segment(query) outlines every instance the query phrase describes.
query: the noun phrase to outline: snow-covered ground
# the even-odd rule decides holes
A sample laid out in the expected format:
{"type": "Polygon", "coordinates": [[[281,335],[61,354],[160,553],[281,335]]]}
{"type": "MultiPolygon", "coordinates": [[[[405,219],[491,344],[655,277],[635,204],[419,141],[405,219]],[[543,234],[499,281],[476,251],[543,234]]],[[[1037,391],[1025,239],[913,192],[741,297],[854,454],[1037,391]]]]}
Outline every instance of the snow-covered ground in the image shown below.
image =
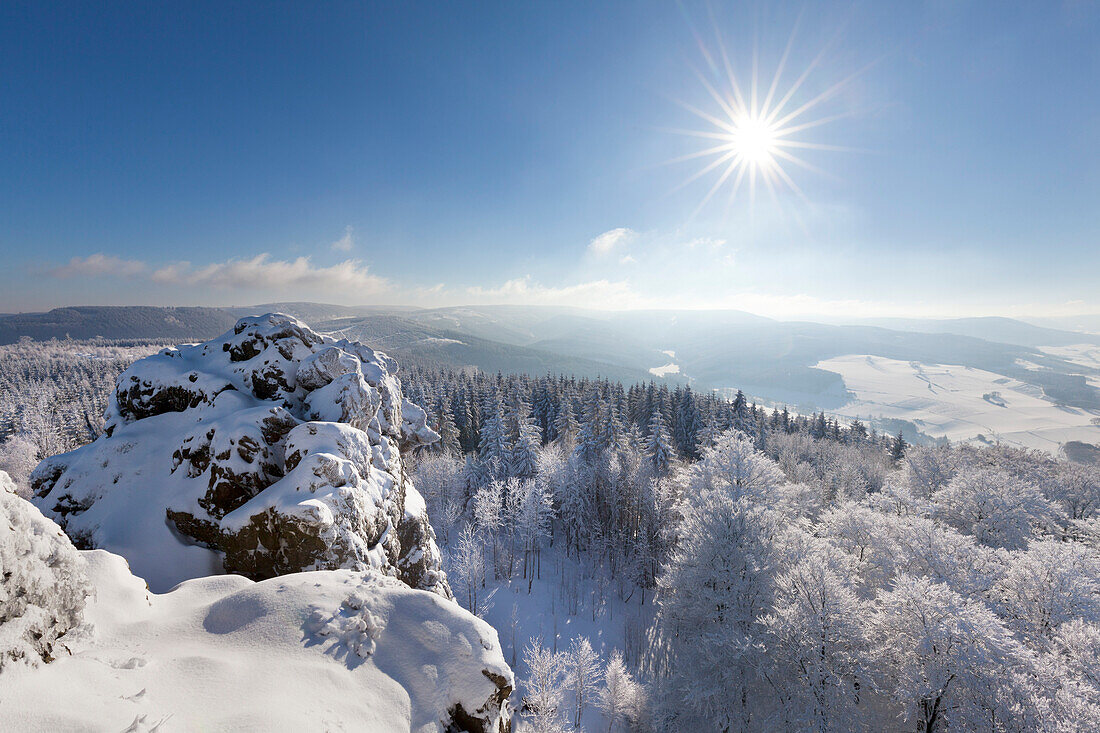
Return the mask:
{"type": "MultiPolygon", "coordinates": [[[[992,372],[956,365],[922,364],[866,355],[848,355],[819,362],[816,367],[840,374],[849,390],[856,395],[855,399],[834,412],[849,417],[880,417],[910,420],[925,434],[957,441],[975,440],[980,435],[991,441],[1056,452],[1063,442],[1074,440],[1100,444],[1100,425],[1093,422],[1100,414],[1077,408],[1059,406],[1044,398],[1039,388],[992,372]]],[[[1100,356],[1100,349],[1091,346],[1093,357],[1100,356]]],[[[1066,350],[1043,349],[1053,353],[1066,350]]],[[[1077,358],[1088,358],[1078,353],[1077,358]]]]}
{"type": "Polygon", "coordinates": [[[56,661],[35,667],[15,665],[5,668],[0,686],[0,731],[304,731],[441,732],[454,702],[463,702],[470,712],[494,694],[495,684],[477,670],[483,669],[511,680],[494,630],[449,601],[377,574],[340,570],[292,574],[257,583],[239,576],[225,575],[186,581],[164,595],[151,593],[121,557],[102,550],[82,552],[96,593],[84,612],[88,626],[61,639],[67,650],[55,648],[56,661]]]}

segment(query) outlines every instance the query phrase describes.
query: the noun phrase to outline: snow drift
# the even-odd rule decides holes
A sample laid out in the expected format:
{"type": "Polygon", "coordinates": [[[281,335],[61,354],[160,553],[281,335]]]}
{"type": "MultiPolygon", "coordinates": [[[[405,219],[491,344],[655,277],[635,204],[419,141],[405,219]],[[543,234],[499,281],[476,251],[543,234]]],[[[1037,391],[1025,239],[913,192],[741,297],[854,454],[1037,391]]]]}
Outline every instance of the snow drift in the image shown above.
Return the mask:
{"type": "Polygon", "coordinates": [[[401,454],[439,439],[427,426],[424,412],[403,398],[394,360],[361,344],[322,336],[288,315],[269,314],[240,320],[232,330],[208,342],[169,349],[136,362],[120,376],[105,415],[106,434],[90,445],[44,461],[30,478],[37,505],[62,526],[80,549],[102,548],[123,555],[156,592],[165,590],[182,580],[228,571],[258,580],[306,570],[373,569],[449,598],[450,592],[420,497],[406,476],[401,454]]]}
{"type": "Polygon", "coordinates": [[[510,726],[506,701],[514,682],[493,629],[452,602],[371,570],[317,571],[287,575],[257,583],[240,576],[226,575],[190,580],[161,596],[148,591],[144,582],[131,574],[123,558],[99,549],[78,553],[97,592],[84,609],[86,624],[64,638],[67,652],[39,667],[9,666],[0,673],[0,730],[29,731],[255,730],[260,731],[355,730],[373,733],[462,731],[504,733],[510,726]]]}

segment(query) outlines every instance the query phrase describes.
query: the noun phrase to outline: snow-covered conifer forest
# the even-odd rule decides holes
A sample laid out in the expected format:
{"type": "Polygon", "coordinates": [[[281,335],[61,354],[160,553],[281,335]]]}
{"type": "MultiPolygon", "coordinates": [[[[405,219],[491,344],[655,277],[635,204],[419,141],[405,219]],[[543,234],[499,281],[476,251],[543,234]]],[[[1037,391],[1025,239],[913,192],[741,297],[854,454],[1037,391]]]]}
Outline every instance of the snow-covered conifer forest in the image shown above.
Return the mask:
{"type": "MultiPolygon", "coordinates": [[[[208,664],[266,666],[285,657],[295,675],[333,664],[346,675],[340,686],[385,683],[405,691],[400,703],[378,692],[333,714],[391,722],[403,716],[458,730],[989,730],[1086,730],[1100,715],[1100,470],[1040,452],[964,445],[917,446],[823,414],[803,415],[653,383],[630,385],[574,377],[461,373],[418,366],[406,371],[368,347],[319,335],[290,317],[266,315],[205,344],[162,351],[154,344],[55,341],[3,347],[5,516],[0,532],[4,576],[0,601],[0,722],[29,728],[121,722],[144,731],[189,715],[231,727],[235,699],[197,713],[183,699],[206,688],[176,647],[184,644],[208,664]],[[481,637],[486,656],[465,662],[431,628],[481,637]],[[70,704],[41,708],[59,684],[70,690],[70,704]],[[431,675],[385,661],[412,655],[431,675]],[[92,703],[110,693],[125,704],[92,703]],[[210,634],[231,636],[223,648],[210,634]]],[[[279,717],[288,713],[273,702],[282,682],[267,679],[270,689],[242,688],[279,717]]]]}

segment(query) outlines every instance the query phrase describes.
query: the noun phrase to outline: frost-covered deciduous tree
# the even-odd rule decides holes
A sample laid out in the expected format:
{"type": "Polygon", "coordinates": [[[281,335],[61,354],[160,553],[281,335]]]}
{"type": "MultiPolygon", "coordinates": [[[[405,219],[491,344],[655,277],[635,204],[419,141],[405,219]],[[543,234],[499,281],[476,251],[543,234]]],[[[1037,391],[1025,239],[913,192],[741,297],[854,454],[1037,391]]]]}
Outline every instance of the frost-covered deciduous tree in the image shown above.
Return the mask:
{"type": "Polygon", "coordinates": [[[1079,543],[1044,540],[1031,543],[1026,551],[1014,553],[1006,570],[993,592],[1011,626],[1038,648],[1045,648],[1059,627],[1070,620],[1079,619],[1092,623],[1100,623],[1100,554],[1079,543]]]}
{"type": "Polygon", "coordinates": [[[1100,466],[1090,466],[1068,463],[1060,465],[1054,477],[1048,484],[1048,497],[1061,505],[1070,520],[1087,520],[1100,513],[1100,466]]]}
{"type": "Polygon", "coordinates": [[[428,515],[437,534],[444,545],[449,544],[452,529],[463,511],[465,502],[465,482],[462,462],[454,455],[447,452],[439,452],[431,451],[419,456],[412,474],[413,483],[424,497],[428,507],[428,515]]]}
{"type": "Polygon", "coordinates": [[[573,694],[575,708],[574,727],[579,728],[584,711],[599,690],[601,670],[599,656],[594,650],[586,637],[575,637],[565,655],[566,675],[568,688],[573,694]]]}
{"type": "Polygon", "coordinates": [[[41,458],[36,444],[24,435],[17,434],[0,443],[0,471],[5,471],[15,484],[18,494],[24,498],[30,498],[29,477],[41,458]]]}
{"type": "Polygon", "coordinates": [[[968,468],[957,473],[946,486],[933,495],[937,516],[960,531],[973,536],[981,543],[989,546],[1016,549],[1024,547],[1030,539],[1043,531],[1052,529],[1057,523],[1059,512],[1057,507],[1047,500],[1036,486],[1023,482],[1000,470],[988,468],[968,468]]]}
{"type": "Polygon", "coordinates": [[[566,729],[563,711],[567,669],[565,652],[555,652],[543,646],[540,640],[532,639],[524,650],[523,658],[528,670],[524,699],[524,718],[534,733],[563,733],[566,729]]]}
{"type": "Polygon", "coordinates": [[[595,702],[597,707],[608,721],[608,733],[612,733],[618,723],[631,723],[638,719],[640,710],[644,703],[642,687],[627,670],[620,651],[616,649],[611,652],[603,674],[603,685],[599,688],[595,702]]]}
{"type": "Polygon", "coordinates": [[[762,622],[768,633],[767,643],[770,663],[766,676],[779,692],[785,729],[813,729],[822,732],[859,729],[865,711],[861,707],[861,685],[866,686],[871,678],[866,664],[868,604],[860,599],[850,580],[852,561],[836,552],[818,551],[798,562],[776,579],[773,611],[762,618],[762,622]]]}
{"type": "Polygon", "coordinates": [[[0,674],[7,665],[18,663],[34,665],[52,658],[55,647],[63,635],[80,624],[87,595],[91,592],[83,558],[58,526],[44,517],[36,507],[14,493],[15,486],[6,473],[0,471],[0,674]]]}
{"type": "Polygon", "coordinates": [[[1009,718],[1013,711],[1004,704],[1020,696],[1013,687],[1023,681],[1010,673],[1028,664],[1027,655],[998,617],[980,601],[965,598],[941,583],[902,574],[895,579],[893,587],[878,596],[872,624],[873,638],[870,648],[887,680],[890,694],[902,707],[902,718],[922,733],[936,733],[950,729],[990,729],[990,721],[1009,718]]]}
{"type": "Polygon", "coordinates": [[[493,555],[494,573],[499,565],[498,560],[498,544],[497,530],[502,526],[503,492],[504,487],[502,483],[494,480],[478,489],[472,499],[472,509],[473,523],[477,533],[482,540],[492,546],[493,555]]]}
{"type": "Polygon", "coordinates": [[[1094,730],[1096,721],[1100,721],[1100,625],[1075,619],[1061,625],[1055,634],[1050,652],[1042,657],[1041,678],[1048,706],[1036,705],[1041,710],[1047,708],[1054,723],[1050,728],[1066,730],[1094,730]]]}
{"type": "Polygon", "coordinates": [[[476,614],[478,610],[478,589],[485,581],[485,570],[486,560],[482,541],[469,524],[464,524],[451,548],[449,568],[451,575],[465,592],[467,609],[476,614]]]}
{"type": "Polygon", "coordinates": [[[549,533],[553,514],[552,493],[542,482],[532,480],[522,483],[523,490],[516,521],[517,530],[522,538],[524,557],[524,577],[528,579],[528,592],[531,592],[532,580],[541,570],[540,555],[543,542],[549,533]]]}
{"type": "Polygon", "coordinates": [[[732,497],[748,497],[765,505],[775,500],[775,491],[783,483],[784,477],[777,464],[766,456],[756,451],[752,441],[742,434],[732,432],[721,436],[713,446],[705,449],[701,460],[691,466],[688,470],[687,482],[691,492],[698,495],[716,491],[721,491],[732,497]]]}
{"type": "Polygon", "coordinates": [[[863,505],[847,502],[823,515],[819,530],[831,543],[849,553],[855,560],[861,586],[869,591],[884,587],[897,575],[904,574],[929,577],[961,593],[981,595],[989,590],[1003,569],[1003,558],[995,551],[977,544],[973,537],[963,535],[928,518],[877,512],[863,505]]]}
{"type": "Polygon", "coordinates": [[[648,665],[658,682],[657,714],[667,728],[684,730],[696,725],[708,730],[748,729],[753,721],[755,698],[749,693],[766,658],[765,632],[758,618],[771,608],[774,585],[781,557],[775,543],[781,521],[779,515],[743,497],[735,499],[721,490],[703,494],[686,507],[677,542],[658,580],[657,613],[648,665]]]}

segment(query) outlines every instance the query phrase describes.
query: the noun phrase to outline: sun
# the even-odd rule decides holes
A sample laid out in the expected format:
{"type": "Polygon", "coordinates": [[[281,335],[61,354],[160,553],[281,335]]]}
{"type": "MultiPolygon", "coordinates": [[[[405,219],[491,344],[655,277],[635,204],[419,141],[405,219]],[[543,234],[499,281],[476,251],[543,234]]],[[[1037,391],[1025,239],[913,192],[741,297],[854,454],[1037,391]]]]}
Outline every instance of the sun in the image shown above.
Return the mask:
{"type": "Polygon", "coordinates": [[[826,48],[788,84],[784,84],[784,75],[795,38],[793,30],[769,84],[765,87],[760,83],[757,58],[754,51],[747,88],[739,82],[720,34],[715,31],[717,54],[712,54],[700,43],[701,50],[713,73],[710,78],[695,70],[696,75],[716,107],[708,111],[681,101],[677,103],[710,126],[706,129],[672,130],[677,133],[709,140],[708,147],[668,162],[675,163],[691,160],[705,160],[705,164],[678,187],[682,188],[705,176],[713,176],[715,180],[695,211],[699,212],[723,187],[728,187],[730,203],[746,183],[751,201],[755,199],[758,180],[762,181],[774,198],[779,190],[789,190],[805,200],[805,195],[786,168],[792,166],[822,174],[822,170],[808,162],[794,151],[813,150],[843,151],[852,149],[802,140],[801,133],[851,115],[847,113],[822,115],[818,110],[821,105],[835,96],[865,68],[803,101],[805,82],[822,62],[826,48]]]}
{"type": "Polygon", "coordinates": [[[777,149],[777,130],[765,120],[746,115],[739,119],[734,121],[734,132],[729,134],[731,150],[735,151],[738,156],[750,164],[760,166],[769,166],[775,164],[774,155],[777,149]]]}

